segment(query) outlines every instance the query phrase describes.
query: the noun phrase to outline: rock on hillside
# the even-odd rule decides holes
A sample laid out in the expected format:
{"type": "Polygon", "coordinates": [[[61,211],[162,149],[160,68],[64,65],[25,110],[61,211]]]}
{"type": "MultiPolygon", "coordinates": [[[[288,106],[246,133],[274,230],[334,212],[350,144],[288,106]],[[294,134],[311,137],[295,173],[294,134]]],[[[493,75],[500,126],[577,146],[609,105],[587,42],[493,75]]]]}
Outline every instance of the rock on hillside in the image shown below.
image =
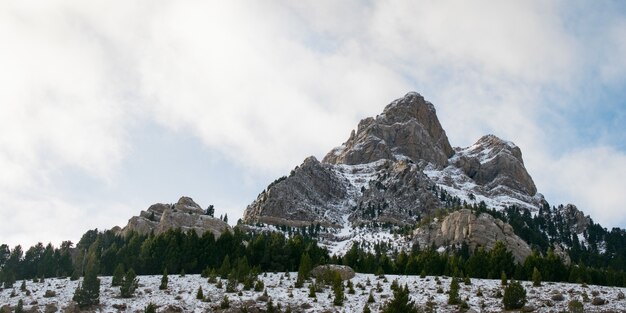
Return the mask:
{"type": "Polygon", "coordinates": [[[497,241],[502,241],[510,252],[511,250],[516,261],[522,263],[525,259],[532,251],[528,244],[515,234],[514,234],[512,226],[485,213],[477,214],[467,209],[464,209],[451,213],[441,220],[422,226],[414,231],[414,241],[424,248],[433,245],[438,246],[467,243],[472,252],[477,246],[481,246],[488,250],[492,249],[497,241]]]}
{"type": "Polygon", "coordinates": [[[212,232],[218,238],[225,230],[229,230],[230,226],[222,220],[206,215],[203,209],[189,197],[181,197],[177,203],[173,204],[156,204],[152,205],[145,211],[141,211],[140,215],[132,217],[124,228],[120,230],[120,234],[127,235],[132,231],[142,234],[148,234],[154,231],[155,234],[159,234],[171,229],[180,228],[183,232],[192,229],[200,236],[208,231],[212,232]]]}

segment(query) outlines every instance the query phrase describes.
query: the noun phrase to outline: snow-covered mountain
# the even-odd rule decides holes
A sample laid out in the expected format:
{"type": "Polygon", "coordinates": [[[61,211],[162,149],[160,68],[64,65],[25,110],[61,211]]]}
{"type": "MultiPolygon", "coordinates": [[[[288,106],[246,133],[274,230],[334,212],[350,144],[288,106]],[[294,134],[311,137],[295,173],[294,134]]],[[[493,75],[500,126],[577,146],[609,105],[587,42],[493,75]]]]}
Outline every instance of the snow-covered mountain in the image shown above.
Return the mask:
{"type": "Polygon", "coordinates": [[[322,243],[328,245],[332,252],[342,253],[356,241],[370,243],[382,240],[392,241],[401,246],[409,246],[416,241],[408,236],[394,236],[389,229],[406,227],[413,228],[426,217],[434,216],[438,209],[444,209],[464,202],[471,205],[483,202],[487,207],[500,209],[513,205],[538,211],[544,200],[524,166],[521,150],[515,144],[492,135],[483,136],[472,146],[465,148],[452,148],[436,114],[435,106],[413,91],[387,105],[380,115],[363,119],[345,143],[331,150],[320,163],[315,157],[308,157],[287,176],[278,179],[268,186],[244,212],[243,223],[258,229],[312,228],[321,233],[322,243]]]}

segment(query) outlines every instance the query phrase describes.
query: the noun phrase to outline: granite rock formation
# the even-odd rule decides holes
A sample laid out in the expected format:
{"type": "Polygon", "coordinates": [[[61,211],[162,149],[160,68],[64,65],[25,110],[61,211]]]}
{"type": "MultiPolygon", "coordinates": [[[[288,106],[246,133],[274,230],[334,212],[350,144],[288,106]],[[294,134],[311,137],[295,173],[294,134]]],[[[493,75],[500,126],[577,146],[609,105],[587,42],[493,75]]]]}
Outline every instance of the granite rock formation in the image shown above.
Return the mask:
{"type": "Polygon", "coordinates": [[[454,244],[459,245],[466,242],[472,252],[477,246],[481,246],[488,250],[492,249],[497,241],[502,241],[510,252],[511,250],[516,261],[522,263],[527,256],[531,254],[531,249],[528,244],[515,234],[512,227],[508,224],[485,213],[477,214],[467,209],[463,209],[451,213],[441,220],[422,226],[414,231],[414,241],[424,248],[432,245],[441,246],[454,244]]]}
{"type": "Polygon", "coordinates": [[[157,234],[163,233],[170,229],[175,229],[180,228],[182,231],[195,230],[199,237],[209,230],[217,239],[225,230],[230,230],[230,226],[222,220],[206,215],[203,209],[189,197],[181,197],[177,203],[173,204],[156,204],[152,205],[145,211],[141,211],[140,215],[131,218],[126,226],[119,231],[123,235],[127,235],[133,231],[144,235],[153,232],[157,234]]]}

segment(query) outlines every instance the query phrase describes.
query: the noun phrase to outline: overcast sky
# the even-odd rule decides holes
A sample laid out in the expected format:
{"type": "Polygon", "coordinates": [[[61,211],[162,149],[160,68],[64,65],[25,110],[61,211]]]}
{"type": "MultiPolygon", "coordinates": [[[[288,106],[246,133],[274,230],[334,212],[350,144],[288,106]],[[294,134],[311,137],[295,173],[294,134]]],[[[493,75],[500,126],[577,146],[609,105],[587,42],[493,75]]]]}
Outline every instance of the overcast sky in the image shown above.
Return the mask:
{"type": "Polygon", "coordinates": [[[10,0],[0,1],[0,243],[31,245],[39,241],[58,244],[63,240],[77,241],[86,230],[126,224],[127,219],[156,202],[173,203],[182,195],[190,196],[204,208],[214,203],[217,215],[227,213],[232,223],[272,180],[285,174],[311,154],[321,159],[327,151],[345,141],[360,119],[380,113],[386,104],[412,90],[434,103],[452,146],[467,146],[489,132],[520,145],[526,166],[550,204],[573,203],[606,227],[626,227],[626,4],[622,1],[153,1],[48,1],[10,0]]]}

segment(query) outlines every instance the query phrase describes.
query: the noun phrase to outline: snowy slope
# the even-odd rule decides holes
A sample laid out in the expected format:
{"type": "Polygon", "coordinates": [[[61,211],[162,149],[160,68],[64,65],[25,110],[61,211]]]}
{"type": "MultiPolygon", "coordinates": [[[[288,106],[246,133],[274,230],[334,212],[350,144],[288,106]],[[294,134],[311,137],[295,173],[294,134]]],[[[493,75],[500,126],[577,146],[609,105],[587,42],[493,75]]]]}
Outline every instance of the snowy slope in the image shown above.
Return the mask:
{"type": "MultiPolygon", "coordinates": [[[[376,302],[369,305],[372,311],[377,312],[381,304],[394,297],[389,285],[397,278],[400,284],[407,284],[412,298],[418,305],[425,305],[430,296],[436,304],[437,312],[456,312],[458,307],[447,305],[447,292],[450,284],[450,278],[440,276],[438,284],[435,277],[402,276],[388,275],[384,280],[369,274],[358,274],[352,280],[356,294],[350,294],[345,290],[346,299],[342,307],[333,306],[333,291],[329,288],[317,293],[316,300],[308,297],[308,283],[301,289],[293,289],[297,273],[290,273],[288,278],[285,273],[268,273],[258,277],[264,281],[268,293],[275,306],[279,304],[284,308],[290,306],[294,312],[300,311],[313,312],[361,312],[371,291],[376,302]],[[382,291],[377,291],[377,283],[380,283],[382,291]],[[436,292],[440,286],[444,293],[436,292]]],[[[139,276],[140,287],[134,299],[119,299],[119,287],[110,287],[111,277],[101,277],[101,304],[97,310],[104,312],[119,312],[114,306],[126,305],[127,312],[143,311],[149,302],[158,305],[157,313],[169,306],[180,308],[185,312],[206,312],[218,311],[219,304],[225,292],[198,275],[189,275],[182,277],[171,275],[168,290],[159,291],[160,276],[139,276]],[[196,291],[201,286],[209,302],[196,299],[196,291]]],[[[527,291],[529,300],[528,305],[535,308],[535,312],[558,312],[567,310],[567,305],[570,300],[577,299],[582,302],[584,292],[593,300],[595,294],[609,302],[601,306],[595,306],[588,302],[584,304],[586,312],[596,312],[612,310],[626,312],[626,300],[619,299],[619,293],[626,292],[624,288],[593,286],[584,287],[578,284],[556,283],[545,283],[540,287],[532,287],[530,282],[522,282],[527,291]],[[562,293],[564,300],[556,301],[551,299],[555,293],[562,293]]],[[[0,306],[8,305],[15,306],[19,299],[23,299],[26,309],[36,306],[39,311],[43,312],[47,304],[53,303],[60,310],[68,306],[78,282],[72,282],[66,279],[49,279],[42,283],[27,283],[27,287],[32,293],[28,297],[16,287],[17,296],[10,297],[12,290],[0,290],[0,306]],[[54,290],[58,294],[54,297],[44,298],[45,290],[54,290]]],[[[466,300],[472,309],[478,312],[502,312],[501,299],[494,296],[501,288],[499,280],[485,280],[473,279],[470,287],[461,283],[460,298],[466,300]],[[484,296],[477,296],[479,287],[484,296]]],[[[241,297],[235,293],[227,294],[233,307],[239,307],[243,304],[263,308],[268,304],[258,299],[262,292],[243,291],[241,297]]],[[[242,284],[237,289],[242,290],[242,284]]]]}

